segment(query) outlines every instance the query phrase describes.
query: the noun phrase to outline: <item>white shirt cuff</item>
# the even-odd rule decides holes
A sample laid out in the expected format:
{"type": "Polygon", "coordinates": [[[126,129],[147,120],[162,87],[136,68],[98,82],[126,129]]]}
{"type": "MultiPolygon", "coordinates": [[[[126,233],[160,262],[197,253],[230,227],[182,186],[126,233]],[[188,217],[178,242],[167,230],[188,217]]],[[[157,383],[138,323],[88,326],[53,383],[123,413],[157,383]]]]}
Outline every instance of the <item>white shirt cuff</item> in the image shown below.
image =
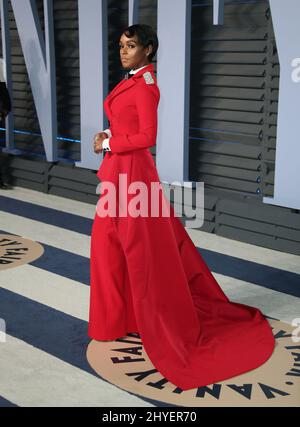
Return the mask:
{"type": "Polygon", "coordinates": [[[107,133],[108,137],[112,137],[112,134],[109,128],[107,130],[106,128],[103,132],[107,133]]]}
{"type": "Polygon", "coordinates": [[[111,151],[109,144],[109,139],[111,138],[105,138],[102,143],[103,150],[106,151],[111,151]]]}

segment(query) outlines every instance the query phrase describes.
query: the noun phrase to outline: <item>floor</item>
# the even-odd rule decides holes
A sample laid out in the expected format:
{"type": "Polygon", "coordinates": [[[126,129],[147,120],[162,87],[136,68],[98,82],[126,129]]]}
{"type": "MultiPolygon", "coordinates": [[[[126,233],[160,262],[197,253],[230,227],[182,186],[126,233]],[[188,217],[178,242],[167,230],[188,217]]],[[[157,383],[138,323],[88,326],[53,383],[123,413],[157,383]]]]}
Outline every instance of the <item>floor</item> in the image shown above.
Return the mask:
{"type": "MultiPolygon", "coordinates": [[[[8,264],[0,264],[0,406],[120,406],[124,407],[192,406],[194,397],[199,397],[195,406],[204,406],[201,393],[189,393],[189,399],[172,398],[171,394],[147,393],[147,389],[137,391],[134,386],[123,387],[109,377],[111,370],[106,370],[101,378],[90,366],[86,357],[86,349],[90,341],[86,333],[87,329],[89,296],[89,256],[90,232],[96,206],[18,187],[8,190],[0,190],[0,261],[4,259],[5,236],[16,235],[14,246],[28,242],[28,250],[8,264]]],[[[296,324],[292,327],[293,320],[297,319],[300,326],[300,256],[293,255],[252,245],[191,229],[186,229],[224,291],[230,300],[258,307],[269,318],[282,322],[278,331],[278,338],[285,325],[287,331],[295,330],[296,324]]],[[[291,364],[290,387],[294,387],[293,392],[285,393],[269,386],[268,390],[259,382],[263,397],[258,405],[276,405],[276,397],[287,402],[300,402],[300,343],[295,340],[294,349],[288,356],[291,364]]],[[[207,405],[221,406],[220,399],[214,401],[212,396],[208,396],[207,405]]],[[[246,389],[236,391],[245,398],[246,389]]],[[[222,404],[230,406],[230,397],[222,404]]],[[[235,403],[241,407],[243,399],[235,403]]]]}

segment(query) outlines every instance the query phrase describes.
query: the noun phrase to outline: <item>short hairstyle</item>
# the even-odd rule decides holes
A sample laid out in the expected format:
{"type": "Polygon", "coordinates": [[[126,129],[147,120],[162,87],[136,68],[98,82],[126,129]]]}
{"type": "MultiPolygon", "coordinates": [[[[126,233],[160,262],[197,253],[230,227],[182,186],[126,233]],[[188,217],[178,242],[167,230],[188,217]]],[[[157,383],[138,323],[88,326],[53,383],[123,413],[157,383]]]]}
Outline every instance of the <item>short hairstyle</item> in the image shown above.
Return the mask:
{"type": "Polygon", "coordinates": [[[156,54],[159,45],[158,38],[156,33],[150,25],[144,24],[135,24],[126,28],[122,33],[126,35],[126,37],[131,38],[136,36],[138,41],[143,47],[147,47],[152,44],[152,52],[148,56],[151,63],[156,54]]]}

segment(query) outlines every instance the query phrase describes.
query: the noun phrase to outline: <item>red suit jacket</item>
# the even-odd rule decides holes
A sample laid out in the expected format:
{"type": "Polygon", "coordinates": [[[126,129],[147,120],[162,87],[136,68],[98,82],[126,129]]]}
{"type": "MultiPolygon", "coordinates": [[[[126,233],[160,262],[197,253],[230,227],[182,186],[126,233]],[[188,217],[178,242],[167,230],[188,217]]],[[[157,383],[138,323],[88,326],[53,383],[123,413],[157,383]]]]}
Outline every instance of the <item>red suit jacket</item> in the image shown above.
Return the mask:
{"type": "MultiPolygon", "coordinates": [[[[184,390],[214,383],[243,373],[258,367],[271,356],[275,343],[271,327],[259,309],[229,301],[201,256],[170,204],[171,216],[139,216],[115,217],[114,222],[126,259],[133,304],[131,318],[135,317],[137,330],[126,329],[126,325],[120,325],[119,332],[139,332],[146,352],[156,369],[172,383],[184,390]]],[[[110,180],[118,186],[118,173],[127,173],[128,185],[135,181],[142,181],[150,191],[151,183],[160,181],[149,147],[156,144],[157,124],[157,110],[160,94],[151,63],[129,79],[122,80],[105,99],[104,105],[112,134],[110,141],[111,152],[107,152],[97,174],[100,180],[110,180]],[[154,82],[145,75],[148,71],[154,82]]],[[[100,302],[95,301],[90,324],[89,335],[96,340],[101,333],[96,326],[96,316],[103,308],[100,302]]],[[[102,238],[99,232],[99,243],[95,233],[92,257],[106,248],[99,247],[102,238]]],[[[95,282],[100,268],[110,269],[109,260],[107,264],[93,266],[95,282]]],[[[106,287],[103,294],[107,295],[111,290],[105,280],[101,286],[106,287]]],[[[119,338],[109,331],[105,331],[111,340],[119,338]]],[[[117,309],[112,305],[104,308],[108,311],[117,309]]],[[[166,203],[165,199],[162,195],[162,203],[166,203]]],[[[170,153],[170,158],[177,153],[170,153]]]]}
{"type": "Polygon", "coordinates": [[[156,145],[157,127],[157,110],[160,97],[160,92],[156,82],[153,64],[152,63],[140,70],[129,79],[124,79],[119,82],[106,98],[104,102],[104,109],[110,123],[110,128],[112,135],[109,141],[111,151],[107,151],[97,174],[100,180],[110,180],[114,182],[118,179],[117,173],[129,173],[133,155],[138,157],[139,161],[144,161],[152,163],[152,168],[156,165],[151,161],[152,157],[149,147],[156,145]],[[149,72],[153,80],[149,79],[149,73],[147,78],[149,72]]]}

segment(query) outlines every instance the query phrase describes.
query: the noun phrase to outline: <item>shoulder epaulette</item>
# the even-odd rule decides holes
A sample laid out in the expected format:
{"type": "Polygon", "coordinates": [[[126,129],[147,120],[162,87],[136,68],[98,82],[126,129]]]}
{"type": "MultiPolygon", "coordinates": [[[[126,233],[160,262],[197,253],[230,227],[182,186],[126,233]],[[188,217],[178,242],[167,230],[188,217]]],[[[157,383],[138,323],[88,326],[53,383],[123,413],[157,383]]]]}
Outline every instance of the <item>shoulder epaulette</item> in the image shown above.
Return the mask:
{"type": "Polygon", "coordinates": [[[143,76],[145,80],[146,84],[154,84],[155,82],[150,72],[148,71],[144,73],[143,76]]]}

